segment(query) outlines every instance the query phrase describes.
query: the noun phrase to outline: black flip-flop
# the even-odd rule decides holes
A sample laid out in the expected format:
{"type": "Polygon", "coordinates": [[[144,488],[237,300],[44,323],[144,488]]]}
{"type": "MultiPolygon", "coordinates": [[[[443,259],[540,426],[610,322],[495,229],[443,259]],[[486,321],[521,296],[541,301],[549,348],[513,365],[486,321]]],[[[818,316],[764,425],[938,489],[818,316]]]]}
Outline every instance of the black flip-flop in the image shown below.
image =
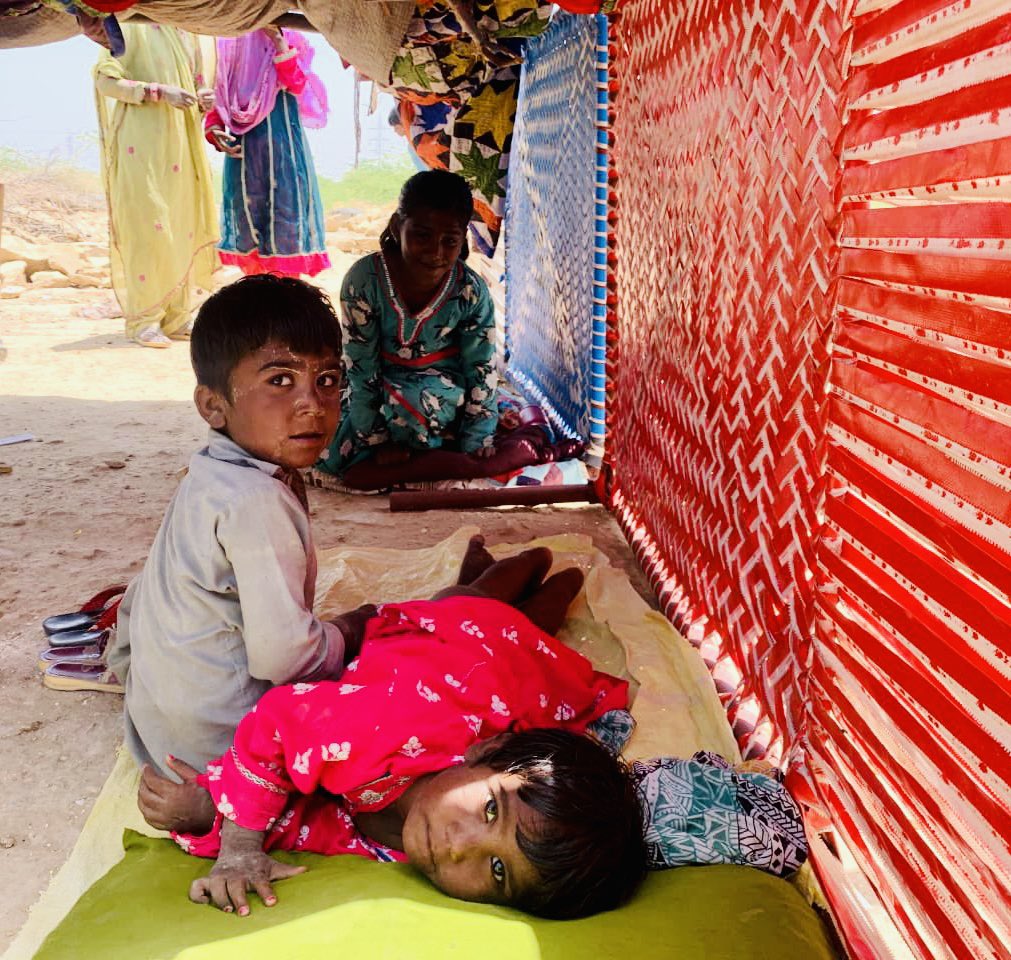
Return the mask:
{"type": "Polygon", "coordinates": [[[109,629],[90,629],[86,630],[69,630],[53,634],[46,638],[51,648],[61,648],[91,645],[104,645],[109,636],[109,629]]]}
{"type": "MultiPolygon", "coordinates": [[[[44,632],[48,636],[69,631],[87,630],[95,626],[104,615],[110,622],[118,606],[118,600],[114,603],[109,603],[122,595],[126,589],[126,585],[115,585],[100,592],[84,603],[78,611],[50,616],[43,620],[42,624],[44,632]]],[[[111,625],[111,622],[102,626],[111,625]]]]}

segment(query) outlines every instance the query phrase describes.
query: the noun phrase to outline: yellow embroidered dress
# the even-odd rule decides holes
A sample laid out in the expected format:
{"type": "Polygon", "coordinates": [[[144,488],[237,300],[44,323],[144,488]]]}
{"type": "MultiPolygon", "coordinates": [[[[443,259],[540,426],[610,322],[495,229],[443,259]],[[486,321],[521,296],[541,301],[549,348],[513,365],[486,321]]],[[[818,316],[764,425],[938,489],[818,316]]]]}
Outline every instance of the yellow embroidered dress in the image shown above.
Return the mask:
{"type": "Polygon", "coordinates": [[[127,52],[117,59],[106,52],[94,69],[104,180],[110,216],[110,251],[112,284],[126,319],[126,334],[131,337],[154,325],[167,335],[182,332],[190,320],[190,296],[193,285],[208,286],[215,262],[214,247],[217,237],[217,217],[198,108],[177,109],[164,100],[144,102],[146,82],[177,86],[195,94],[200,53],[195,38],[171,27],[125,23],[123,28],[127,52]]]}

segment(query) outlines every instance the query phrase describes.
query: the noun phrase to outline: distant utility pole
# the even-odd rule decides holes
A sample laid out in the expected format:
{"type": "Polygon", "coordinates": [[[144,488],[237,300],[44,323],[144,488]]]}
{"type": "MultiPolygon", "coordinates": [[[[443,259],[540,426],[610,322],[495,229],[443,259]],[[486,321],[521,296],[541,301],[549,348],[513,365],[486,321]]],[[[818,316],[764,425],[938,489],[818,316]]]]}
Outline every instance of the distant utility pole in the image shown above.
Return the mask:
{"type": "Polygon", "coordinates": [[[356,170],[359,165],[362,138],[360,109],[361,91],[361,75],[355,70],[354,81],[354,107],[353,111],[355,138],[354,167],[356,170]]]}

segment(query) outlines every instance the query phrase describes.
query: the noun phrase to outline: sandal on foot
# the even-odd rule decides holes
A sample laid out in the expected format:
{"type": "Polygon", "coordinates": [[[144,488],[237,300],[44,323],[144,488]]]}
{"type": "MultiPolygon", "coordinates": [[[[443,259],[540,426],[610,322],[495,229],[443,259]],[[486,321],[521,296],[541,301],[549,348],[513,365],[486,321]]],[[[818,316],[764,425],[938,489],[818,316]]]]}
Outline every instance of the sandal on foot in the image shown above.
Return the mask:
{"type": "Polygon", "coordinates": [[[168,334],[169,339],[179,341],[187,341],[191,339],[193,327],[193,322],[191,319],[180,329],[172,333],[168,334]]]}
{"type": "MultiPolygon", "coordinates": [[[[118,607],[118,598],[126,591],[126,585],[114,585],[100,592],[84,603],[78,611],[47,617],[42,624],[44,632],[48,636],[68,631],[87,630],[95,627],[104,614],[113,615],[118,607]]],[[[111,625],[112,620],[108,623],[102,625],[99,629],[111,625]]],[[[72,643],[94,642],[77,640],[72,643]]]]}
{"type": "Polygon", "coordinates": [[[114,673],[101,664],[86,664],[57,662],[47,668],[43,676],[43,683],[47,688],[60,691],[90,691],[116,693],[124,693],[125,688],[114,673]]]}
{"type": "Polygon", "coordinates": [[[157,324],[143,329],[131,339],[140,346],[162,349],[170,347],[172,343],[171,339],[165,335],[157,324]]]}
{"type": "Polygon", "coordinates": [[[51,647],[40,654],[37,664],[40,670],[44,671],[56,663],[67,663],[104,664],[104,645],[90,644],[86,645],[63,647],[51,647]]]}

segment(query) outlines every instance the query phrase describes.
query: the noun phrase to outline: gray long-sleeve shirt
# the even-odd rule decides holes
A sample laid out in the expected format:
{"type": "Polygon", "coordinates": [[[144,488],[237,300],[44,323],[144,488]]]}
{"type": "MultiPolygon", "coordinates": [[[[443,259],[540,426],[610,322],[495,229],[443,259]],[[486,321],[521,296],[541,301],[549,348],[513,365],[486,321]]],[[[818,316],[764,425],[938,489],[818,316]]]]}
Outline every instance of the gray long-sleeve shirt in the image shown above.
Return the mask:
{"type": "Polygon", "coordinates": [[[254,459],[222,433],[211,430],[208,445],[192,457],[188,472],[167,510],[142,573],[130,584],[119,610],[117,632],[108,654],[108,665],[126,684],[125,713],[126,742],[134,758],[166,772],[165,757],[170,753],[199,768],[228,750],[238,722],[271,685],[336,676],[343,666],[344,641],[339,629],[312,614],[317,567],[308,514],[291,489],[277,477],[278,465],[254,459]]]}

